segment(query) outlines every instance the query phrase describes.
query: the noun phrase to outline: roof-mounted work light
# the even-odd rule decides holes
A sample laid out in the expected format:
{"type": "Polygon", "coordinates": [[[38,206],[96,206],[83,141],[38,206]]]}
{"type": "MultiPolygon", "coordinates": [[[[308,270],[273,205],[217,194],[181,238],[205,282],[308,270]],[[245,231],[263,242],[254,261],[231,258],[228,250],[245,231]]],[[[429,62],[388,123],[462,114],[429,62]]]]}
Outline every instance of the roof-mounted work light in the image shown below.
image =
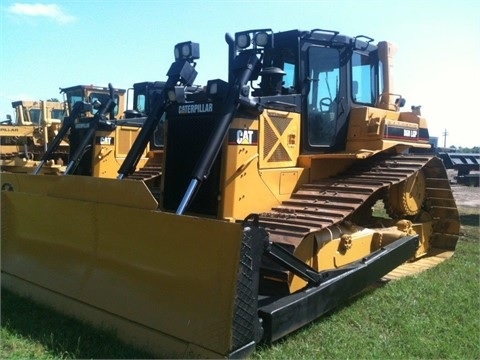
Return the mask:
{"type": "Polygon", "coordinates": [[[251,47],[256,50],[261,50],[261,48],[272,47],[273,45],[273,35],[272,30],[268,29],[263,29],[259,30],[251,30],[235,33],[235,44],[238,50],[243,50],[251,47]]]}
{"type": "Polygon", "coordinates": [[[183,59],[192,62],[200,57],[199,54],[199,45],[200,44],[189,41],[177,44],[174,49],[175,60],[178,60],[183,59]]]}
{"type": "Polygon", "coordinates": [[[251,39],[249,34],[241,33],[243,34],[238,34],[237,38],[236,39],[236,44],[238,48],[243,49],[244,49],[250,46],[251,44],[251,39]]]}
{"type": "Polygon", "coordinates": [[[268,34],[264,31],[258,32],[260,33],[255,34],[254,41],[257,46],[265,47],[268,45],[268,41],[269,39],[268,34]]]}

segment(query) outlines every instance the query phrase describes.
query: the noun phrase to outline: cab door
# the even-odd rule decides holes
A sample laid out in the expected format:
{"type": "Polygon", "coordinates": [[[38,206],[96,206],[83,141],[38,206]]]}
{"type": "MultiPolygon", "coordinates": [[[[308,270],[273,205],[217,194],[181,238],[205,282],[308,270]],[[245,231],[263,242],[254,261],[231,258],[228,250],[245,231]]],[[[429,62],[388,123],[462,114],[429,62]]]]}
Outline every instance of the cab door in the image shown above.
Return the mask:
{"type": "Polygon", "coordinates": [[[344,58],[345,48],[336,48],[325,46],[311,45],[302,54],[306,59],[305,77],[307,84],[307,93],[304,99],[304,113],[306,118],[303,135],[303,148],[309,152],[326,152],[345,149],[346,125],[348,114],[347,79],[346,62],[344,58]]]}

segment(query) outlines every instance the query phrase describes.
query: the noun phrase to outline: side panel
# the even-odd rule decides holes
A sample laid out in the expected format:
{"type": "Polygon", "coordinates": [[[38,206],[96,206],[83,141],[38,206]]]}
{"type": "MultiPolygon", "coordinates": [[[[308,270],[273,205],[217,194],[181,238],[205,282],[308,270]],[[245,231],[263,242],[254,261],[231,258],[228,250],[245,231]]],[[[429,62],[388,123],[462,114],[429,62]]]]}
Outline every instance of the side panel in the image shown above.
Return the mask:
{"type": "Polygon", "coordinates": [[[410,147],[429,148],[428,139],[428,132],[425,119],[411,113],[410,114],[369,107],[360,107],[351,109],[349,124],[346,151],[351,152],[363,151],[363,149],[376,150],[384,150],[399,145],[404,145],[410,147]]]}
{"type": "MultiPolygon", "coordinates": [[[[149,209],[95,201],[86,196],[67,199],[53,191],[28,193],[28,180],[41,176],[18,175],[26,186],[13,185],[13,191],[2,191],[2,274],[25,281],[47,291],[91,307],[102,313],[138,326],[156,334],[156,341],[167,344],[173,341],[178,348],[168,356],[185,357],[188,350],[199,346],[216,354],[225,354],[231,351],[232,321],[242,234],[241,225],[212,220],[168,214],[149,209]]],[[[117,180],[97,181],[97,186],[105,185],[98,191],[109,192],[108,183],[114,184],[117,180]]],[[[57,179],[75,179],[80,187],[84,177],[71,176],[57,179]]]]}
{"type": "MultiPolygon", "coordinates": [[[[162,177],[163,187],[163,207],[174,212],[179,206],[192,178],[192,175],[203,152],[208,145],[210,137],[217,125],[218,111],[222,108],[220,102],[191,105],[193,109],[189,109],[188,105],[170,106],[166,119],[166,130],[165,159],[162,177]]],[[[202,183],[188,207],[188,211],[211,216],[218,216],[219,177],[221,156],[217,156],[216,160],[212,166],[208,178],[202,183]]]]}
{"type": "MultiPolygon", "coordinates": [[[[121,165],[125,159],[129,150],[133,144],[140,131],[141,127],[125,126],[118,126],[112,131],[96,131],[94,138],[92,164],[92,176],[97,177],[116,178],[121,165]]],[[[143,167],[148,160],[146,156],[148,148],[143,152],[136,169],[143,167]]]]}
{"type": "Polygon", "coordinates": [[[243,219],[251,213],[268,211],[273,207],[288,199],[298,184],[307,179],[303,168],[297,167],[297,160],[299,156],[299,124],[300,118],[298,114],[285,112],[267,110],[257,118],[239,116],[233,120],[229,130],[226,144],[223,150],[223,155],[220,207],[220,217],[239,220],[243,219]]]}

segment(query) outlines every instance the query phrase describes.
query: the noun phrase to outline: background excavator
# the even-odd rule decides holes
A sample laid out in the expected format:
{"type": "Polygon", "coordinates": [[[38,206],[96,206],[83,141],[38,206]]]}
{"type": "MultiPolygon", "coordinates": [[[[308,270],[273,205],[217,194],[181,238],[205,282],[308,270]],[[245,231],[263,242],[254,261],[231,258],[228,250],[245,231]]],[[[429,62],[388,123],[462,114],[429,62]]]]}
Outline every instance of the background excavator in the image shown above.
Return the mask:
{"type": "MultiPolygon", "coordinates": [[[[147,348],[158,356],[186,358],[246,357],[259,342],[271,343],[316,319],[383,277],[397,278],[432,266],[452,255],[459,235],[459,216],[442,160],[434,156],[411,151],[430,148],[426,120],[417,113],[400,111],[406,100],[393,91],[392,71],[395,46],[363,36],[351,37],[327,30],[273,32],[266,28],[225,35],[229,54],[229,81],[213,79],[204,86],[194,86],[200,45],[187,41],[174,46],[175,59],[167,73],[167,79],[148,95],[149,111],[142,115],[138,109],[128,115],[141,125],[114,178],[98,176],[97,150],[86,152],[115,129],[106,116],[116,104],[113,95],[104,101],[93,117],[80,117],[84,103],[76,101],[71,111],[77,113],[69,129],[77,139],[64,176],[42,175],[40,169],[33,174],[2,174],[2,286],[99,325],[114,327],[122,339],[147,348]],[[151,161],[158,166],[154,182],[137,174],[151,161]],[[374,216],[372,206],[383,203],[388,217],[374,216]],[[155,152],[149,150],[161,128],[164,140],[155,152]],[[46,225],[56,218],[55,226],[46,225]]],[[[109,143],[118,141],[110,135],[109,143]]]]}

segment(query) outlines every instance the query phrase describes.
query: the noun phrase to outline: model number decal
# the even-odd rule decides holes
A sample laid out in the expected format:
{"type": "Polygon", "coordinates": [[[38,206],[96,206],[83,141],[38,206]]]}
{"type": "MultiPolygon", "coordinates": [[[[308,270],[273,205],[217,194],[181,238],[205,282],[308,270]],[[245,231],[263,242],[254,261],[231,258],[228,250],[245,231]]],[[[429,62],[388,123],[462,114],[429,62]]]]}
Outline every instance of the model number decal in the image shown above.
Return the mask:
{"type": "Polygon", "coordinates": [[[418,134],[417,130],[404,129],[404,135],[402,136],[407,137],[409,137],[416,138],[418,134]]]}
{"type": "Polygon", "coordinates": [[[410,128],[394,126],[385,126],[385,129],[384,134],[385,138],[394,139],[417,139],[419,134],[419,133],[418,129],[414,128],[410,128]]]}

